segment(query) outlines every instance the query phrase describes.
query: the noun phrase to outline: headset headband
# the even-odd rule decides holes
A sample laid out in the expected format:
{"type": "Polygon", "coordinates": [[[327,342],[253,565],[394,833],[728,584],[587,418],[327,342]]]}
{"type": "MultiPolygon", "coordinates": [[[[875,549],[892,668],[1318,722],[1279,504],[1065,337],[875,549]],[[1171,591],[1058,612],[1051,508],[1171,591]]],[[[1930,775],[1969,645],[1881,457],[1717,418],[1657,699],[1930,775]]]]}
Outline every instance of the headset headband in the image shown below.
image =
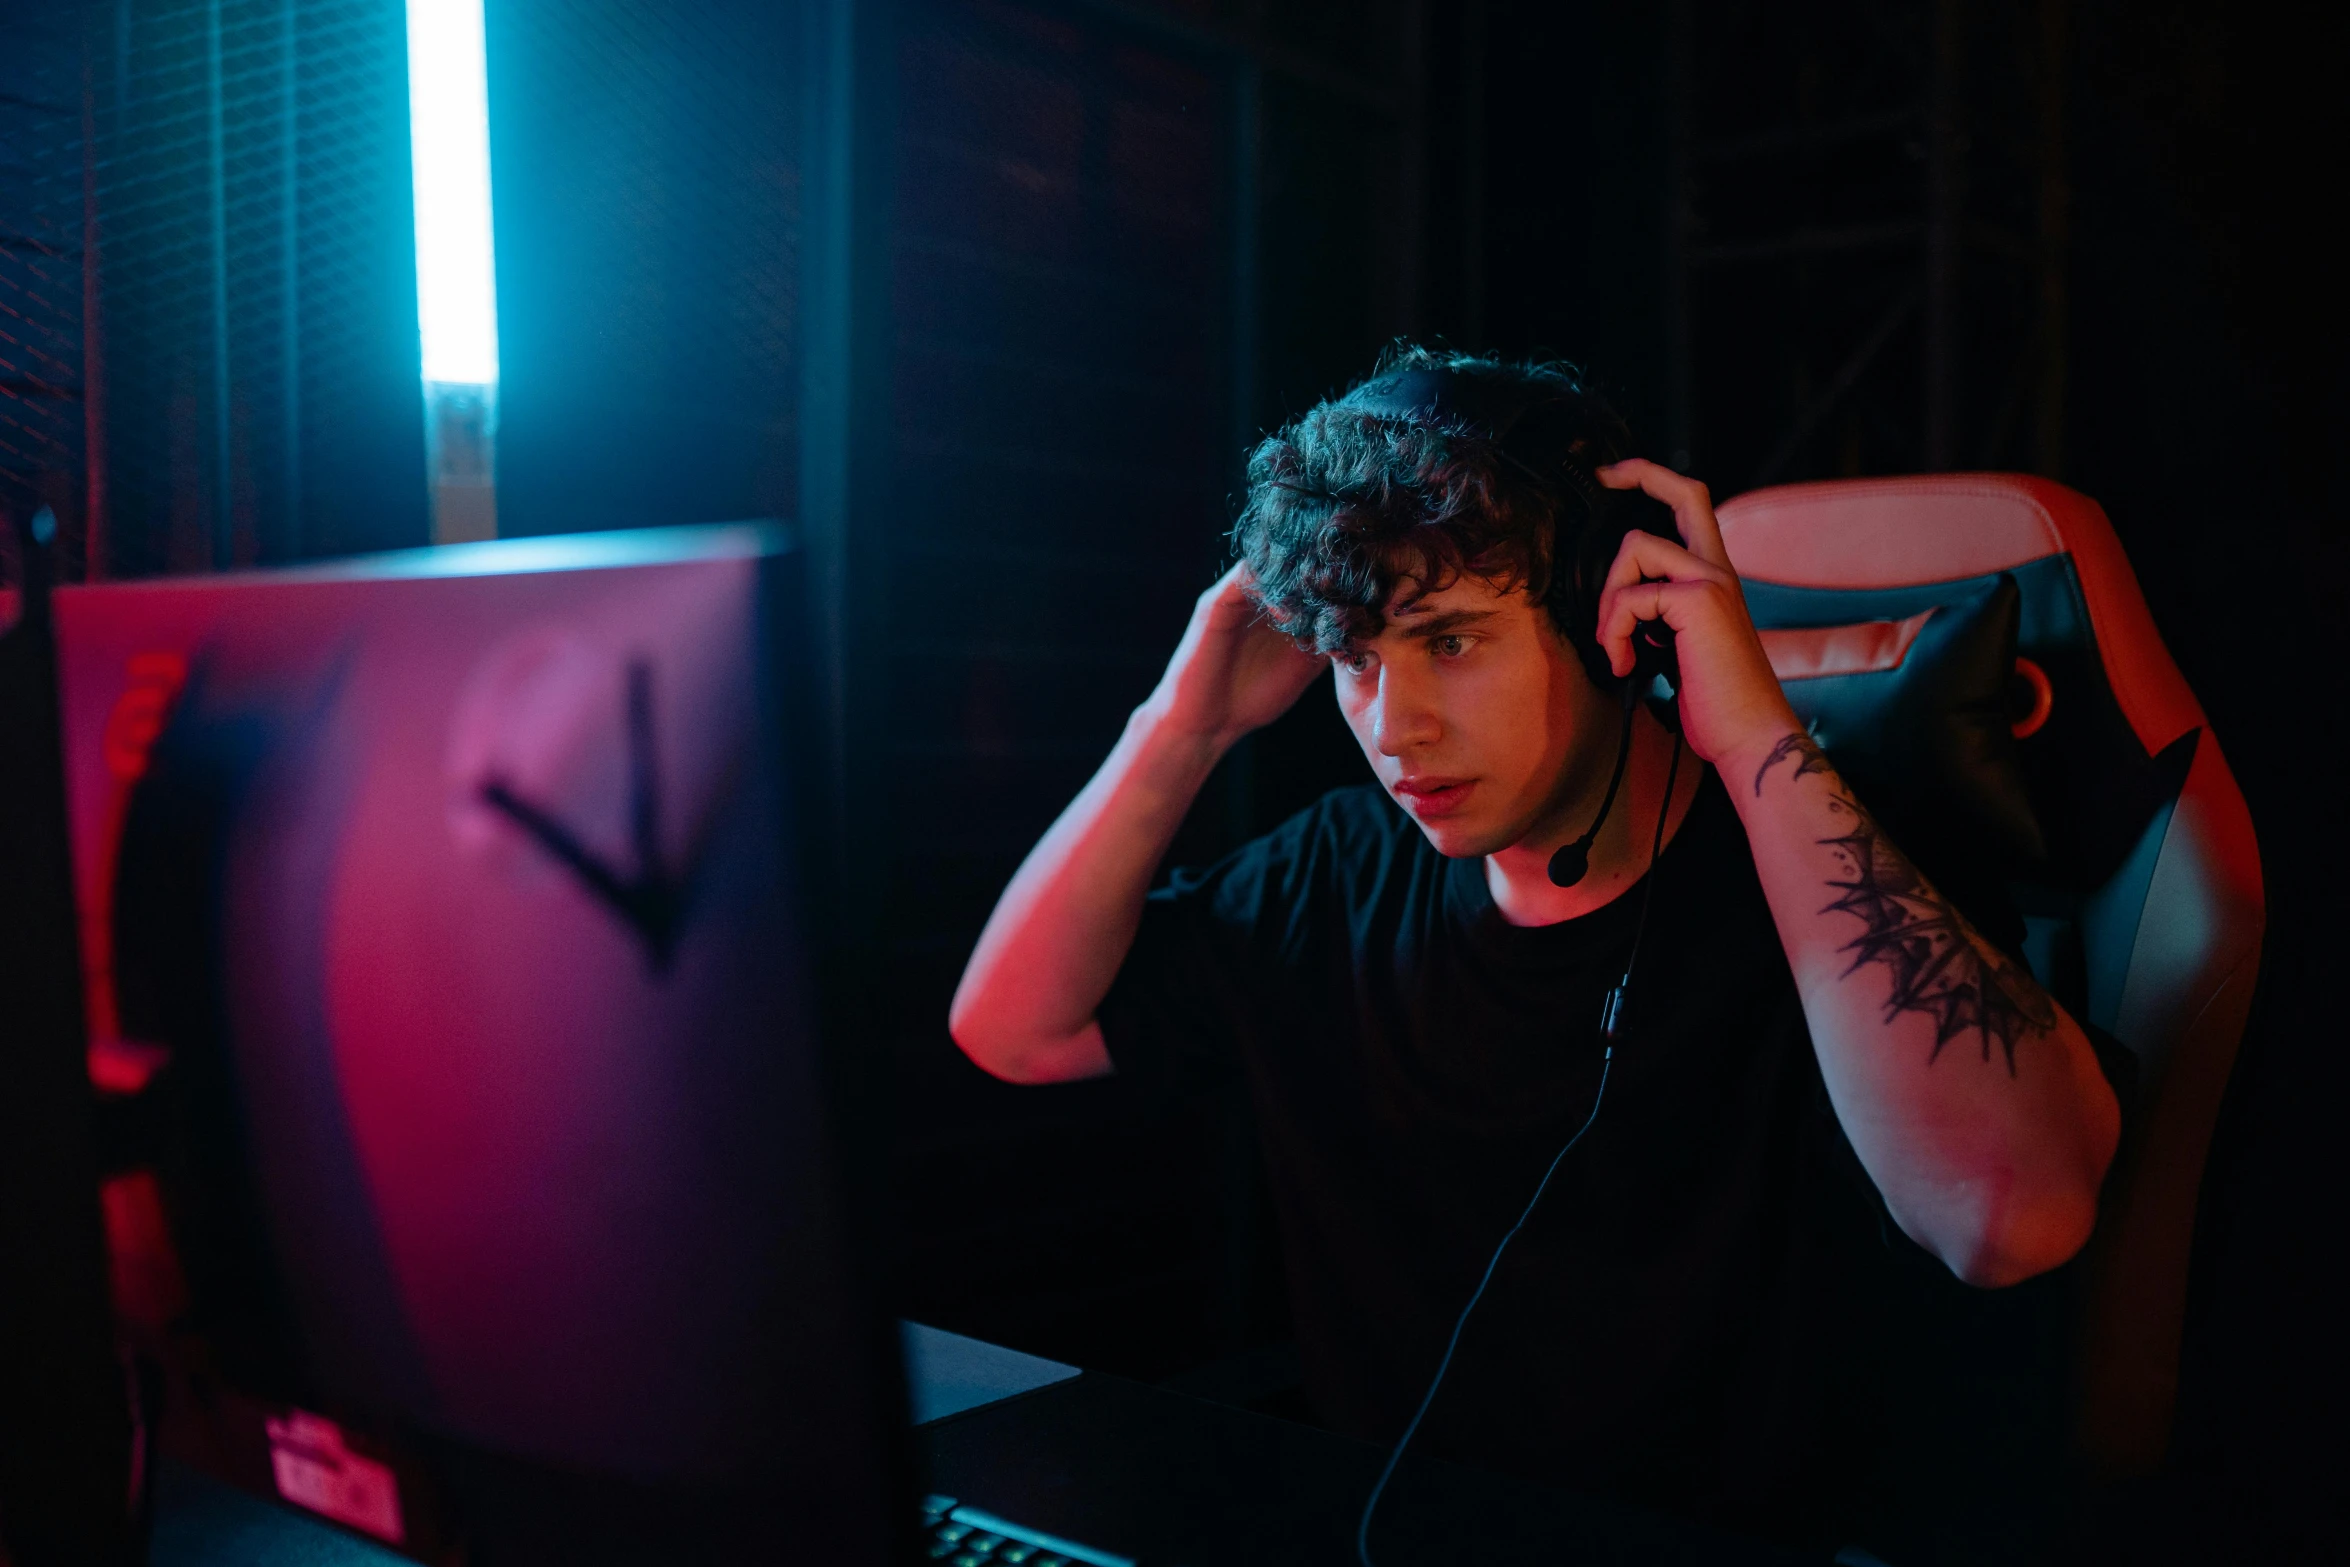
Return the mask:
{"type": "Polygon", "coordinates": [[[1406,419],[1417,423],[1462,422],[1477,426],[1498,442],[1505,440],[1539,396],[1539,389],[1521,380],[1507,380],[1444,369],[1412,369],[1367,383],[1344,398],[1344,404],[1378,416],[1406,419]]]}
{"type": "Polygon", "coordinates": [[[1573,399],[1535,381],[1473,374],[1449,369],[1412,369],[1365,384],[1343,399],[1343,405],[1379,417],[1399,419],[1422,425],[1457,424],[1470,426],[1494,441],[1501,457],[1542,485],[1565,483],[1594,519],[1605,509],[1605,498],[1590,471],[1590,465],[1574,451],[1576,433],[1561,420],[1541,417],[1544,410],[1572,408],[1573,399]]]}

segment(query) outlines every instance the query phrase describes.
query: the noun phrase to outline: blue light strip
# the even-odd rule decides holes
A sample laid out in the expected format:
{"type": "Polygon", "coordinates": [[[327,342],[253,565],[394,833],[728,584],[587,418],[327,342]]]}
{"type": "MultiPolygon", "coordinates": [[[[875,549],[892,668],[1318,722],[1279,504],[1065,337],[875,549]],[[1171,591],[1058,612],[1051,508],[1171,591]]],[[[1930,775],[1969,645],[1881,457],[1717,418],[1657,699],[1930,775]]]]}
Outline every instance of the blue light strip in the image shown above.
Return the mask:
{"type": "Polygon", "coordinates": [[[406,0],[419,316],[425,381],[488,386],[498,379],[498,360],[482,0],[406,0]]]}

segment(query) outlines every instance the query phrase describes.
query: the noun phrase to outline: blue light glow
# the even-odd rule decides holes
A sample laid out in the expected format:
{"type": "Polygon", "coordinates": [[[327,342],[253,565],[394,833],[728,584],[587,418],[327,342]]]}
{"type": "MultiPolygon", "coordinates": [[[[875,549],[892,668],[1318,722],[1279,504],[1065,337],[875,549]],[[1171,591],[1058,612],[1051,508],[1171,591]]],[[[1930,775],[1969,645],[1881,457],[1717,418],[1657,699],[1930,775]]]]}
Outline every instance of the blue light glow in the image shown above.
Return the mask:
{"type": "MultiPolygon", "coordinates": [[[[796,532],[787,524],[770,518],[735,522],[657,527],[492,540],[392,551],[287,567],[214,573],[205,580],[218,588],[273,587],[292,582],[331,582],[493,576],[582,571],[716,560],[749,560],[788,554],[798,549],[796,532]]],[[[151,588],[166,594],[184,586],[183,578],[158,577],[139,582],[109,582],[102,591],[114,599],[151,588]]],[[[61,589],[70,596],[89,591],[78,586],[61,589]]]]}
{"type": "Polygon", "coordinates": [[[481,0],[406,0],[419,313],[424,380],[486,386],[499,378],[482,8],[481,0]]]}

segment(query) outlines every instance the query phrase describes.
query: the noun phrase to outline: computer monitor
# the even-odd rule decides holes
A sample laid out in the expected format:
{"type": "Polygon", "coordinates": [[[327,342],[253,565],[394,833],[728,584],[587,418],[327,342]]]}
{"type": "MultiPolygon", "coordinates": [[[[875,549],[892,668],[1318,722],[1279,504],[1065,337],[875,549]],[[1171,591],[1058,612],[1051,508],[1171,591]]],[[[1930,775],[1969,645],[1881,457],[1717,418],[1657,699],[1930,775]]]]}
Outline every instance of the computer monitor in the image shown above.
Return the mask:
{"type": "Polygon", "coordinates": [[[814,923],[797,870],[823,751],[804,705],[796,551],[773,524],[491,542],[291,570],[71,588],[57,594],[66,783],[92,1027],[100,1051],[168,1050],[161,1183],[204,1362],[264,1412],[270,1482],[280,1494],[426,1557],[464,1549],[470,1562],[883,1560],[899,1505],[891,1456],[902,1420],[887,1328],[868,1307],[844,1173],[840,1083],[818,1043],[814,923]]]}

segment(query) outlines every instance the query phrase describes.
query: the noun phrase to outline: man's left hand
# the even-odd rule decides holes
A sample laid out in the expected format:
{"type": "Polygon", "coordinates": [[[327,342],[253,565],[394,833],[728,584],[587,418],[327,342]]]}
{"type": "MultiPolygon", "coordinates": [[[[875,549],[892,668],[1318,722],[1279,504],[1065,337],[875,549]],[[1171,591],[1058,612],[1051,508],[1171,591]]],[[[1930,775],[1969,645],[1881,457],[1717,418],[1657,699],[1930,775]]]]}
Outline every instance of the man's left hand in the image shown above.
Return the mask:
{"type": "Polygon", "coordinates": [[[1611,489],[1638,489],[1672,507],[1681,545],[1642,530],[1628,532],[1609,571],[1598,611],[1597,637],[1617,676],[1629,675],[1636,661],[1631,640],[1640,621],[1662,619],[1674,632],[1680,673],[1679,702],[1683,733],[1697,756],[1711,764],[1763,751],[1802,727],[1771,668],[1748,613],[1738,575],[1730,563],[1705,485],[1645,459],[1630,459],[1596,470],[1599,481],[1611,489]]]}

